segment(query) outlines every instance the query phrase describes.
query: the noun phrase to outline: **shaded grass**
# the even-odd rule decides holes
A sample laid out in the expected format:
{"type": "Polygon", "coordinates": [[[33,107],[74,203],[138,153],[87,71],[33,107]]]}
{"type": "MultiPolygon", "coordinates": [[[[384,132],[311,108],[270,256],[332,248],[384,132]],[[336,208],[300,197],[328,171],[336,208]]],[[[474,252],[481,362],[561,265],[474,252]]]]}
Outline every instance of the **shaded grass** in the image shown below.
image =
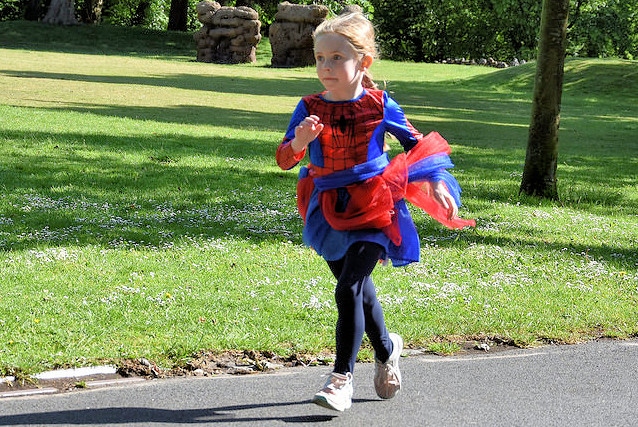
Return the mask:
{"type": "Polygon", "coordinates": [[[7,49],[21,49],[29,51],[46,51],[55,52],[122,56],[126,55],[183,60],[188,60],[195,57],[196,47],[191,33],[161,31],[132,27],[81,25],[71,27],[65,26],[48,25],[32,21],[5,21],[0,26],[0,47],[7,49]]]}
{"type": "MultiPolygon", "coordinates": [[[[299,97],[320,89],[311,69],[270,69],[266,44],[260,47],[258,64],[230,66],[194,63],[189,57],[186,36],[177,50],[164,48],[166,34],[132,32],[126,44],[116,40],[121,29],[36,27],[31,23],[0,23],[0,87],[0,267],[3,277],[0,296],[0,370],[37,370],[144,356],[167,366],[181,363],[198,350],[254,349],[286,354],[329,351],[334,347],[333,281],[323,262],[300,242],[301,223],[295,211],[295,171],[279,171],[272,158],[299,97]],[[16,33],[41,32],[30,44],[7,36],[7,28],[16,33]],[[101,51],[86,41],[88,30],[107,45],[101,51]]],[[[390,328],[401,333],[410,345],[444,349],[456,348],[455,340],[494,337],[525,346],[547,341],[573,342],[599,336],[625,337],[637,335],[638,270],[636,160],[638,156],[635,63],[624,61],[575,60],[567,62],[560,143],[559,204],[518,196],[524,158],[534,69],[532,64],[507,70],[380,61],[373,66],[376,80],[384,82],[420,130],[438,129],[453,145],[454,172],[464,188],[462,215],[477,218],[478,230],[450,231],[432,223],[423,213],[413,213],[422,238],[422,262],[405,268],[378,268],[374,275],[390,328]]]]}

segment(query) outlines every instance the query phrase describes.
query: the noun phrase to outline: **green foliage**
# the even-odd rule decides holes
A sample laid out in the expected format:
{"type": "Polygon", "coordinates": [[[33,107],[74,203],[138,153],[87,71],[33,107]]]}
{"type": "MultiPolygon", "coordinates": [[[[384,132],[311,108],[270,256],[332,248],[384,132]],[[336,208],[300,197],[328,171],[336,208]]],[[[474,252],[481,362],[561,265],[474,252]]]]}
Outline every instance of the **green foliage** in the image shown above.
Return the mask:
{"type": "MultiPolygon", "coordinates": [[[[344,2],[346,1],[334,0],[322,0],[318,1],[310,0],[298,0],[291,3],[300,4],[318,4],[325,5],[329,9],[331,14],[337,14],[347,5],[357,5],[361,7],[364,13],[365,13],[372,17],[374,10],[371,0],[355,0],[344,2]]],[[[245,2],[259,13],[260,19],[264,28],[267,29],[270,24],[274,21],[278,4],[282,2],[281,0],[258,0],[245,2]]],[[[241,1],[232,1],[233,4],[239,4],[241,1]]]]}
{"type": "Polygon", "coordinates": [[[542,6],[542,1],[534,0],[489,0],[488,10],[491,6],[494,11],[494,18],[496,37],[499,43],[496,47],[499,49],[494,52],[494,57],[507,59],[512,57],[516,57],[524,59],[532,59],[536,57],[536,50],[540,25],[542,6]]]}
{"type": "Polygon", "coordinates": [[[168,13],[170,9],[170,0],[106,0],[103,9],[103,22],[111,25],[132,26],[139,26],[151,29],[166,29],[168,22],[168,13]]]}
{"type": "Polygon", "coordinates": [[[22,19],[24,12],[23,0],[5,0],[0,3],[0,21],[4,21],[22,19]]]}
{"type": "Polygon", "coordinates": [[[336,14],[340,13],[344,6],[349,5],[356,5],[360,7],[364,13],[370,16],[374,14],[374,7],[371,0],[354,0],[350,1],[336,0],[323,0],[318,2],[314,2],[311,0],[304,0],[299,4],[322,4],[326,6],[330,9],[331,13],[336,14]]]}
{"type": "MultiPolygon", "coordinates": [[[[378,29],[381,48],[387,58],[398,60],[425,61],[429,62],[458,57],[475,58],[492,56],[498,59],[508,60],[514,57],[527,60],[535,59],[542,3],[537,0],[397,0],[371,0],[374,7],[374,21],[378,29]]],[[[617,57],[632,58],[638,55],[638,6],[634,3],[621,0],[587,0],[573,3],[571,24],[568,39],[568,53],[591,57],[617,57]]]]}
{"type": "Polygon", "coordinates": [[[622,57],[630,59],[638,57],[638,4],[634,2],[629,2],[622,0],[591,0],[587,2],[579,3],[580,7],[572,9],[572,17],[568,35],[568,53],[576,56],[595,57],[622,57]]]}
{"type": "Polygon", "coordinates": [[[262,26],[262,30],[267,31],[269,26],[274,22],[274,18],[277,11],[277,7],[280,2],[279,0],[260,0],[262,1],[252,2],[249,6],[258,12],[262,26]]]}
{"type": "Polygon", "coordinates": [[[530,53],[535,47],[537,24],[540,18],[538,2],[531,0],[524,0],[524,4],[512,1],[474,0],[469,1],[461,0],[400,0],[399,4],[393,0],[373,0],[375,12],[374,21],[378,29],[381,49],[385,57],[397,60],[407,60],[433,62],[448,58],[463,57],[475,58],[484,57],[510,58],[515,57],[529,59],[530,53]]]}

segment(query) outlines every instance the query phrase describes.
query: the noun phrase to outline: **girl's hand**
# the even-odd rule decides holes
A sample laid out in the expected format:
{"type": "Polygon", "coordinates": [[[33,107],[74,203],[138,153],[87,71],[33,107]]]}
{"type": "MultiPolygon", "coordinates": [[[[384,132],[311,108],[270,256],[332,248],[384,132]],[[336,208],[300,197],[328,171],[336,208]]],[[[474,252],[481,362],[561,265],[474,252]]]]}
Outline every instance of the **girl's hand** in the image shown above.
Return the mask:
{"type": "Polygon", "coordinates": [[[434,196],[437,201],[448,211],[448,219],[452,219],[458,217],[458,207],[453,197],[449,192],[446,186],[443,181],[432,182],[432,187],[434,192],[434,196]]]}
{"type": "Polygon", "coordinates": [[[293,152],[298,153],[304,150],[319,134],[323,130],[324,126],[320,121],[319,117],[315,115],[310,115],[297,125],[295,129],[295,138],[290,142],[293,149],[293,152]]]}

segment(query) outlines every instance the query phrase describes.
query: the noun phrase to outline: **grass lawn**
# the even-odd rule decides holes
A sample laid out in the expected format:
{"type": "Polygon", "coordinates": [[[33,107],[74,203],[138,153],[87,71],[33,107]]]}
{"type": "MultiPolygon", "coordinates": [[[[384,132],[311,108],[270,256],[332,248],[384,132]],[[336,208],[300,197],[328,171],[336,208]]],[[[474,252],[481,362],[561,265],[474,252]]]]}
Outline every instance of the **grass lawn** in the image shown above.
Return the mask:
{"type": "MultiPolygon", "coordinates": [[[[323,261],[300,241],[301,225],[295,206],[296,171],[280,171],[273,157],[299,97],[321,89],[312,69],[272,69],[267,39],[260,44],[257,64],[227,65],[196,63],[192,35],[103,27],[53,27],[27,22],[0,22],[0,375],[18,371],[30,373],[58,367],[79,366],[144,357],[168,368],[185,363],[196,351],[258,350],[289,356],[333,351],[336,312],[331,274],[323,261]]],[[[406,345],[453,352],[458,342],[468,340],[501,340],[525,347],[547,342],[571,343],[598,337],[625,338],[638,335],[638,64],[634,61],[579,59],[566,61],[558,167],[560,203],[519,196],[531,109],[534,64],[507,69],[379,61],[371,67],[377,81],[383,81],[417,128],[424,132],[437,129],[453,146],[454,173],[463,188],[463,216],[477,219],[476,230],[449,231],[414,211],[422,242],[422,262],[402,268],[378,267],[374,276],[389,328],[403,335],[406,345]]],[[[371,357],[366,342],[361,357],[371,357]]]]}

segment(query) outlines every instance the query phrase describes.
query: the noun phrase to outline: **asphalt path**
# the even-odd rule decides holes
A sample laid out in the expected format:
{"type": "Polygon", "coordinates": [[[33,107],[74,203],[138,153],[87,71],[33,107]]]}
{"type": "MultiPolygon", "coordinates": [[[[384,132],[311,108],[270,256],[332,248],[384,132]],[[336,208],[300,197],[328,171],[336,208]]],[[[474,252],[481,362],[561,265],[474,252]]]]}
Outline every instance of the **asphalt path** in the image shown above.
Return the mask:
{"type": "Polygon", "coordinates": [[[353,407],[344,412],[331,411],[310,403],[311,396],[322,386],[329,368],[317,367],[282,369],[274,373],[243,376],[196,377],[145,381],[116,386],[63,393],[0,399],[0,426],[173,426],[182,425],[215,426],[412,426],[638,426],[638,340],[620,341],[605,340],[570,346],[554,346],[451,357],[424,355],[401,358],[404,387],[393,400],[383,401],[373,392],[373,364],[357,364],[355,375],[353,407]]]}

